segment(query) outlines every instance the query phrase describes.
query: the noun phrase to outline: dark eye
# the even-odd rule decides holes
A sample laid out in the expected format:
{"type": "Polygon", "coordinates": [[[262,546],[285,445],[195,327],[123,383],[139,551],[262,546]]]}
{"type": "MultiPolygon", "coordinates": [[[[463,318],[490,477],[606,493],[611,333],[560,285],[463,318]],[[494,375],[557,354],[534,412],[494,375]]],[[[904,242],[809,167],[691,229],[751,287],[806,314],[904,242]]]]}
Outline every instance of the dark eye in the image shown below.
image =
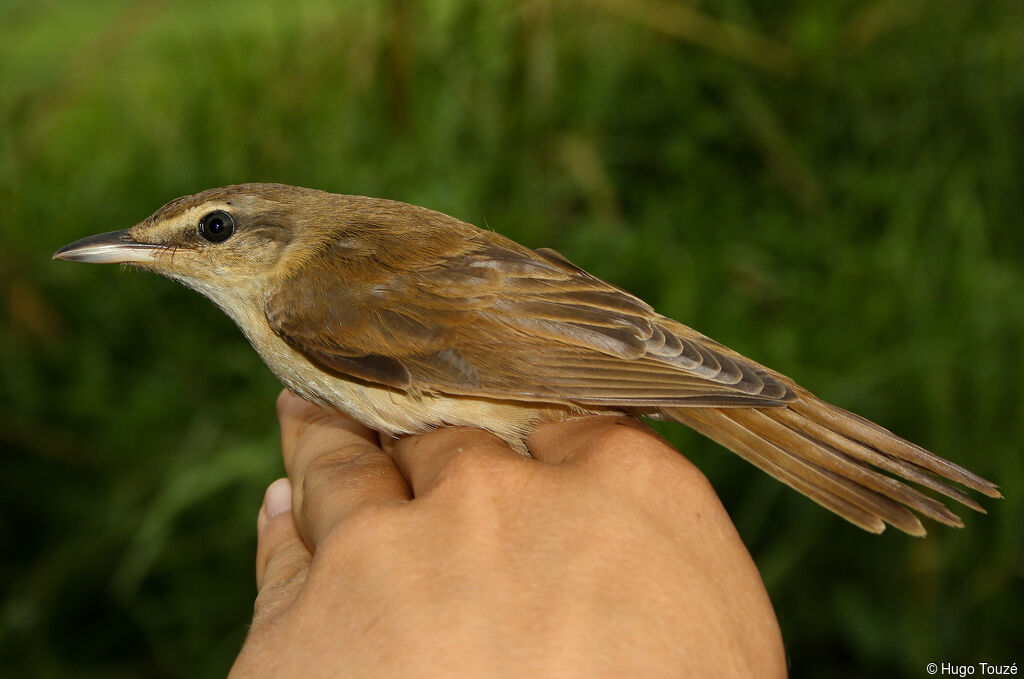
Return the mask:
{"type": "Polygon", "coordinates": [[[234,233],[235,227],[235,223],[233,218],[229,213],[222,211],[214,211],[204,216],[199,222],[198,229],[201,236],[207,240],[214,243],[219,243],[225,241],[234,233]]]}

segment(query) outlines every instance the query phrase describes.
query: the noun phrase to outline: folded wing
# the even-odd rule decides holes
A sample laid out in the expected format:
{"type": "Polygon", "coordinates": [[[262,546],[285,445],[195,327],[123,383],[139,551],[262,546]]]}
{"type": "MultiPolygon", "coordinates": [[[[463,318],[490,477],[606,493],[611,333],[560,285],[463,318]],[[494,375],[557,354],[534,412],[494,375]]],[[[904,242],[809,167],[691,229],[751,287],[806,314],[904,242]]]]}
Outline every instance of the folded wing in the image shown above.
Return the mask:
{"type": "Polygon", "coordinates": [[[661,316],[643,301],[584,272],[551,250],[533,251],[488,232],[457,255],[399,272],[360,266],[360,276],[352,276],[348,249],[329,247],[311,264],[284,283],[266,304],[266,317],[273,331],[320,368],[336,374],[417,393],[443,393],[515,400],[536,400],[625,407],[696,406],[778,406],[793,398],[790,388],[772,372],[676,322],[661,316]]]}

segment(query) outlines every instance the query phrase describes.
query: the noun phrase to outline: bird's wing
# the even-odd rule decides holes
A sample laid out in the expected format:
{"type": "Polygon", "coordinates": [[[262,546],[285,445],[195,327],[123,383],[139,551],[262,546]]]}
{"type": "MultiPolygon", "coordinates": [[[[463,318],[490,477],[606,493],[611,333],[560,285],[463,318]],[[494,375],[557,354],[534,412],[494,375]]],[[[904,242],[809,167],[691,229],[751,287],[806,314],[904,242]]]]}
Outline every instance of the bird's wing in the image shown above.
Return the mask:
{"type": "Polygon", "coordinates": [[[685,326],[660,315],[641,300],[586,273],[552,250],[531,250],[490,232],[482,232],[459,253],[399,272],[384,271],[370,263],[352,264],[343,247],[329,248],[281,285],[265,306],[266,318],[274,331],[316,365],[328,372],[417,393],[440,393],[520,400],[538,400],[616,406],[716,405],[775,406],[793,399],[792,391],[778,375],[685,326]]]}

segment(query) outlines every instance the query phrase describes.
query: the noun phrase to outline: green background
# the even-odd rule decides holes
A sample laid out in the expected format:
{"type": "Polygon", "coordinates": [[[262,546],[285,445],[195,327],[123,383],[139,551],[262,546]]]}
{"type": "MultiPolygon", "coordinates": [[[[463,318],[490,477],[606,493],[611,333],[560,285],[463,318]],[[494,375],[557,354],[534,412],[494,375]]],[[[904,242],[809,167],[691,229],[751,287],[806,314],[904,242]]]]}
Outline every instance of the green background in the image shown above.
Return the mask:
{"type": "Polygon", "coordinates": [[[133,271],[49,261],[53,251],[73,238],[133,225],[173,197],[232,182],[275,181],[415,202],[494,229],[532,246],[553,246],[585,268],[644,297],[662,311],[785,373],[834,402],[863,414],[1001,484],[1007,497],[957,531],[932,524],[927,539],[865,535],[681,426],[663,429],[709,475],[760,567],[779,617],[795,677],[922,677],[927,662],[1024,664],[1024,538],[1021,442],[1024,438],[1024,6],[1018,0],[830,2],[638,0],[423,0],[162,2],[8,0],[0,4],[0,496],[0,671],[19,677],[215,677],[224,675],[244,636],[253,598],[254,519],[266,484],[282,473],[273,407],[278,386],[231,322],[204,299],[161,278],[133,271]]]}

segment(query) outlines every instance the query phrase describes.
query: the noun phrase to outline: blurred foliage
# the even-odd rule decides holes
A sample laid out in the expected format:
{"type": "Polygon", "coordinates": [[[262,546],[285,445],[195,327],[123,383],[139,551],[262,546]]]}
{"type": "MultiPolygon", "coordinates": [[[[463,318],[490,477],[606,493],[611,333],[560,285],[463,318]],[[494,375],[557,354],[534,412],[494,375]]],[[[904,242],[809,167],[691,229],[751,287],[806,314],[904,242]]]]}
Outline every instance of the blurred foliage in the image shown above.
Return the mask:
{"type": "Polygon", "coordinates": [[[908,0],[691,3],[686,0],[400,0],[6,1],[0,5],[0,439],[1,447],[0,672],[19,677],[211,677],[224,675],[244,636],[253,594],[254,518],[266,484],[281,473],[273,406],[277,385],[228,319],[200,297],[156,276],[49,261],[56,247],[84,235],[129,226],[178,195],[236,182],[274,181],[399,199],[439,209],[537,247],[548,246],[722,341],[791,375],[829,399],[867,416],[1003,485],[1007,497],[957,531],[933,525],[928,539],[863,534],[682,427],[662,428],[709,474],[762,570],[781,622],[795,677],[920,676],[927,661],[1022,663],[1024,464],[1024,379],[1024,5],[1017,1],[908,0]]]}

